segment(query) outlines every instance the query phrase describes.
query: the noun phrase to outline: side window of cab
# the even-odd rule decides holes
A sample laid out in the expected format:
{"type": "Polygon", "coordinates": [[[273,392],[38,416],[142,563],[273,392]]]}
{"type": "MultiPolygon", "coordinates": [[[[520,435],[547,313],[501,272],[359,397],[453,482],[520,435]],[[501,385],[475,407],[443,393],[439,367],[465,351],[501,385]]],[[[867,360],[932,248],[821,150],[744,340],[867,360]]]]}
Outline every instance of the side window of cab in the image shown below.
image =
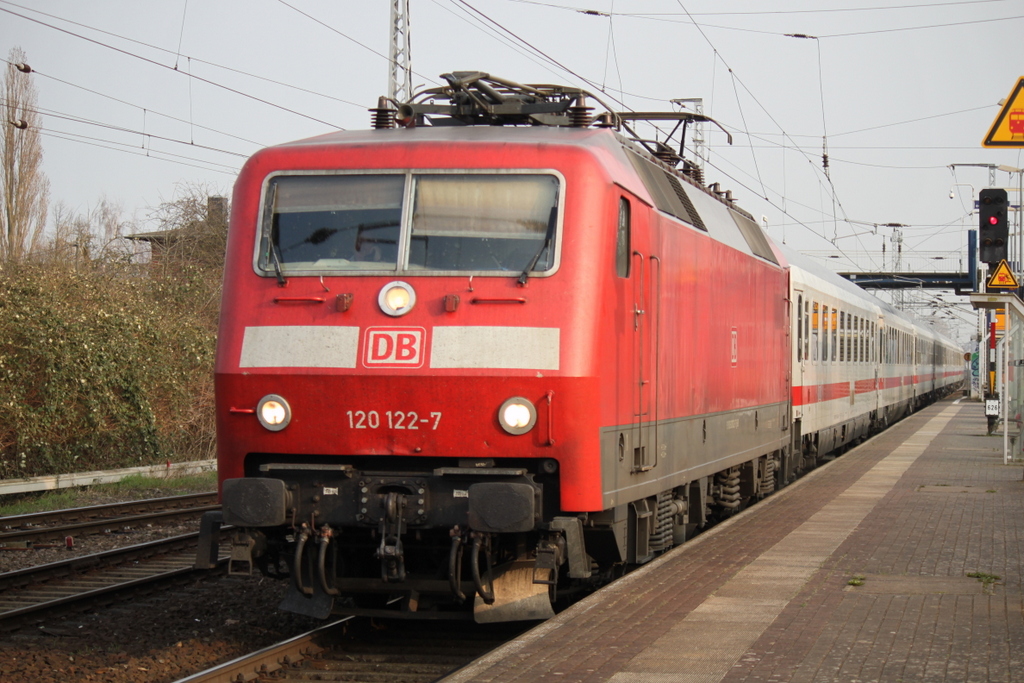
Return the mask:
{"type": "Polygon", "coordinates": [[[618,217],[616,251],[616,273],[618,277],[628,278],[630,274],[631,256],[631,206],[629,200],[620,196],[618,217]]]}

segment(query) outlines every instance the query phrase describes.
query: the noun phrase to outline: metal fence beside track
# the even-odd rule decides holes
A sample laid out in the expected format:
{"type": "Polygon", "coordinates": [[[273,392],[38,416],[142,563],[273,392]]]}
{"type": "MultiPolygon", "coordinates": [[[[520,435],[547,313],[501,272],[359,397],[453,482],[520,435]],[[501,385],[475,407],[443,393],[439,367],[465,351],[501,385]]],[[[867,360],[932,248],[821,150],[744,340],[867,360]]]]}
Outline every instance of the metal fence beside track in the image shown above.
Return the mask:
{"type": "Polygon", "coordinates": [[[154,477],[172,477],[197,474],[216,470],[216,460],[207,460],[128,468],[119,470],[99,471],[7,480],[0,483],[0,496],[11,494],[18,494],[117,482],[130,476],[139,475],[154,477]]]}

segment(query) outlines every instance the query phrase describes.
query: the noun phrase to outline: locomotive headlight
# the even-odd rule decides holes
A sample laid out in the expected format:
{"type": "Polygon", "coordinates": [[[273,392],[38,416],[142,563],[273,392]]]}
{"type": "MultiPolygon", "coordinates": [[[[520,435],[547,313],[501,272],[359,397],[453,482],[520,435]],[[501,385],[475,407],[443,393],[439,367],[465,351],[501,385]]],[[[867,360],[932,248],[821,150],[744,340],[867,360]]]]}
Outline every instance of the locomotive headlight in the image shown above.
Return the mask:
{"type": "Polygon", "coordinates": [[[537,415],[535,407],[528,399],[521,397],[511,397],[503,403],[498,412],[499,422],[505,431],[513,435],[520,435],[530,431],[536,423],[537,415]]]}
{"type": "Polygon", "coordinates": [[[271,431],[279,431],[285,428],[289,423],[292,415],[290,407],[287,401],[281,396],[275,394],[271,394],[262,398],[257,406],[256,414],[262,426],[271,431]]]}
{"type": "Polygon", "coordinates": [[[416,302],[416,295],[411,285],[401,281],[393,281],[384,286],[381,290],[378,299],[379,306],[385,314],[395,317],[402,316],[412,310],[416,302]]]}

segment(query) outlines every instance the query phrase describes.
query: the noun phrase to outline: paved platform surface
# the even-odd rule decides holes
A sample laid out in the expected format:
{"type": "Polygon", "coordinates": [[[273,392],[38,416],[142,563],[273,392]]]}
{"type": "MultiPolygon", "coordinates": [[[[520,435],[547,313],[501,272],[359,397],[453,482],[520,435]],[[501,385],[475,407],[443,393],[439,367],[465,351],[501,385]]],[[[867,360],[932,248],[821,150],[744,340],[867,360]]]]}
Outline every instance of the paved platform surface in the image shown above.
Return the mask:
{"type": "Polygon", "coordinates": [[[1021,586],[1024,557],[1024,467],[1002,464],[1002,437],[988,437],[981,403],[945,400],[919,412],[755,506],[576,605],[450,677],[445,681],[518,682],[700,683],[769,681],[865,683],[871,681],[1024,681],[1024,599],[1021,586]]]}

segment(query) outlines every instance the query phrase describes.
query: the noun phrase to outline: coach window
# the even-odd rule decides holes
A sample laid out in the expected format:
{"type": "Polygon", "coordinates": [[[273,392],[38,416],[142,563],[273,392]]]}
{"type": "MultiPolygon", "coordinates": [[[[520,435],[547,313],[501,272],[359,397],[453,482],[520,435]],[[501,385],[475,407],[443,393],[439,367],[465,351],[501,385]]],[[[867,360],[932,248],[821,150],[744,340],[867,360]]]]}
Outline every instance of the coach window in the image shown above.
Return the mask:
{"type": "Polygon", "coordinates": [[[804,302],[804,316],[803,320],[804,326],[804,341],[803,356],[804,360],[810,360],[809,348],[810,334],[810,300],[804,302]]]}
{"type": "Polygon", "coordinates": [[[856,316],[853,316],[852,322],[853,331],[852,329],[851,340],[852,344],[850,360],[855,363],[860,361],[860,318],[856,316]]]}
{"type": "Polygon", "coordinates": [[[803,360],[803,322],[802,318],[803,312],[803,300],[802,295],[798,296],[796,313],[797,343],[797,361],[803,360]]]}
{"type": "Polygon", "coordinates": [[[856,362],[857,338],[856,317],[852,314],[847,317],[847,325],[848,329],[847,336],[847,361],[851,363],[856,362]]]}
{"type": "Polygon", "coordinates": [[[811,324],[812,330],[811,340],[812,360],[816,362],[818,360],[819,352],[819,337],[820,333],[819,324],[820,307],[818,302],[814,301],[813,304],[813,308],[811,324]]]}
{"type": "Polygon", "coordinates": [[[862,318],[858,317],[858,361],[861,363],[865,362],[866,358],[866,320],[862,318]]]}
{"type": "Polygon", "coordinates": [[[853,345],[852,361],[857,362],[861,360],[860,354],[861,350],[860,343],[860,335],[861,331],[860,326],[861,319],[856,315],[854,318],[853,345]]]}
{"type": "Polygon", "coordinates": [[[629,277],[631,260],[631,206],[628,199],[621,197],[619,203],[616,249],[616,270],[618,277],[625,278],[629,277]]]}
{"type": "Polygon", "coordinates": [[[846,312],[841,311],[839,315],[839,362],[845,362],[846,352],[845,354],[846,324],[846,312]]]}
{"type": "Polygon", "coordinates": [[[863,361],[863,319],[858,316],[856,320],[855,358],[858,363],[863,361]]]}
{"type": "Polygon", "coordinates": [[[855,352],[856,354],[856,336],[857,332],[856,327],[856,317],[850,313],[847,317],[847,332],[846,355],[847,362],[852,363],[856,361],[855,352]]]}
{"type": "Polygon", "coordinates": [[[826,305],[822,305],[822,329],[821,334],[822,344],[821,357],[823,363],[829,361],[829,307],[826,305]]]}
{"type": "Polygon", "coordinates": [[[841,311],[840,313],[839,326],[839,362],[845,362],[846,358],[846,337],[847,333],[846,328],[846,313],[841,311]]]}
{"type": "Polygon", "coordinates": [[[862,361],[862,320],[859,316],[855,317],[854,360],[858,363],[862,361]]]}
{"type": "Polygon", "coordinates": [[[853,361],[853,316],[848,313],[847,317],[846,342],[845,346],[846,352],[846,359],[848,363],[853,361]]]}
{"type": "Polygon", "coordinates": [[[833,307],[830,320],[831,340],[831,361],[834,362],[837,360],[838,332],[838,313],[837,309],[833,307]]]}

